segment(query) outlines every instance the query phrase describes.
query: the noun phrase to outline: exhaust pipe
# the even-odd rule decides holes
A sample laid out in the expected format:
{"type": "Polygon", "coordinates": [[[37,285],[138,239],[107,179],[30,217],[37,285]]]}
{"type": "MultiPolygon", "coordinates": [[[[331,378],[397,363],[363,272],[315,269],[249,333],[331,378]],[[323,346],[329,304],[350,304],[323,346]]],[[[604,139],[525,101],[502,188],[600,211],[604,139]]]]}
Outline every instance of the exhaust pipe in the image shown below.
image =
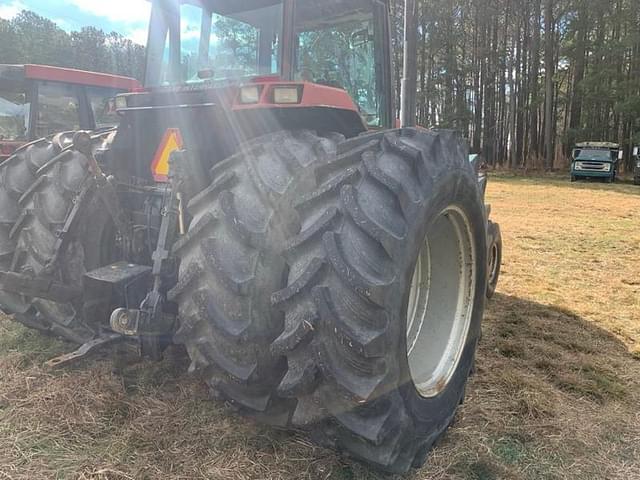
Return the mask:
{"type": "Polygon", "coordinates": [[[404,47],[403,70],[403,76],[401,88],[401,123],[402,127],[412,127],[416,125],[417,72],[417,66],[416,62],[417,54],[417,9],[416,0],[405,0],[404,25],[404,47]]]}

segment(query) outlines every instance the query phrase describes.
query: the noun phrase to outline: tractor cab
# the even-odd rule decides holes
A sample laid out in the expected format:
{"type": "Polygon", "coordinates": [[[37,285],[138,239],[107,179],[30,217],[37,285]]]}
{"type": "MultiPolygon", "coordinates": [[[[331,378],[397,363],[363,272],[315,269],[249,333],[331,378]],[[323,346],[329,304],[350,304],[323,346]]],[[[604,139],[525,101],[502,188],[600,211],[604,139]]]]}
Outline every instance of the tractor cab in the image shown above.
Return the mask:
{"type": "MultiPolygon", "coordinates": [[[[391,108],[386,88],[390,85],[389,38],[387,4],[379,0],[335,0],[320,2],[308,0],[255,0],[244,2],[221,0],[171,1],[154,1],[151,17],[145,84],[149,87],[188,85],[193,87],[260,84],[271,82],[313,83],[347,91],[367,126],[376,127],[390,126],[391,108]]],[[[298,94],[289,88],[281,97],[271,99],[274,105],[298,104],[306,100],[302,86],[298,94]]],[[[260,104],[262,99],[255,89],[245,89],[240,104],[260,104]]]]}
{"type": "Polygon", "coordinates": [[[91,130],[115,126],[118,122],[114,101],[115,95],[140,87],[135,79],[111,75],[38,65],[0,65],[0,160],[5,159],[19,147],[36,139],[65,131],[82,129],[91,130]]]}
{"type": "MultiPolygon", "coordinates": [[[[124,95],[118,99],[118,107],[123,116],[119,149],[136,152],[137,176],[143,177],[168,131],[179,132],[185,147],[212,165],[234,152],[242,142],[272,132],[295,128],[310,128],[336,131],[350,138],[372,129],[392,128],[393,122],[388,5],[378,0],[323,1],[301,0],[294,1],[256,0],[241,2],[225,0],[180,1],[176,0],[153,1],[148,42],[144,92],[124,95]],[[134,145],[133,138],[147,139],[134,145]]],[[[163,177],[167,171],[152,171],[155,180],[163,177]]]]}

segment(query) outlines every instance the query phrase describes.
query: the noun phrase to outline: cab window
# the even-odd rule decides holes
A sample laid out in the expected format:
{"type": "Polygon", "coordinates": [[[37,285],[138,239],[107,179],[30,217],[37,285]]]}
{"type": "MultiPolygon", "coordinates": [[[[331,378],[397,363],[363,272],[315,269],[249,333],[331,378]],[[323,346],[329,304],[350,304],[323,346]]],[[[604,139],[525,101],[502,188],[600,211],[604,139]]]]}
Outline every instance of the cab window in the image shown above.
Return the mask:
{"type": "Polygon", "coordinates": [[[79,101],[76,87],[69,85],[59,84],[51,82],[44,82],[38,85],[38,110],[36,125],[36,137],[43,137],[65,131],[76,130],[80,129],[79,101]]]}
{"type": "Polygon", "coordinates": [[[213,10],[186,3],[180,5],[177,12],[155,10],[152,16],[152,42],[149,50],[153,53],[161,45],[161,67],[157,81],[148,76],[153,72],[148,71],[147,85],[164,85],[232,80],[250,76],[271,74],[279,72],[280,39],[282,28],[282,2],[275,2],[271,5],[253,7],[242,1],[232,8],[223,2],[213,2],[213,10]],[[218,3],[224,4],[224,10],[218,3]]]}
{"type": "Polygon", "coordinates": [[[357,104],[361,114],[368,125],[374,127],[381,126],[382,109],[382,98],[377,57],[380,53],[376,43],[376,30],[375,8],[372,1],[355,1],[342,3],[346,6],[335,7],[328,3],[306,0],[301,2],[296,10],[296,32],[297,42],[295,68],[296,79],[313,82],[346,90],[357,104]]]}
{"type": "Polygon", "coordinates": [[[93,87],[86,87],[87,97],[92,110],[96,129],[112,127],[118,125],[119,121],[115,106],[115,96],[122,91],[112,89],[93,87]]]}
{"type": "Polygon", "coordinates": [[[23,91],[16,89],[14,90],[6,88],[0,90],[0,140],[15,141],[20,141],[27,140],[28,135],[29,115],[29,105],[26,101],[26,97],[23,91]]]}

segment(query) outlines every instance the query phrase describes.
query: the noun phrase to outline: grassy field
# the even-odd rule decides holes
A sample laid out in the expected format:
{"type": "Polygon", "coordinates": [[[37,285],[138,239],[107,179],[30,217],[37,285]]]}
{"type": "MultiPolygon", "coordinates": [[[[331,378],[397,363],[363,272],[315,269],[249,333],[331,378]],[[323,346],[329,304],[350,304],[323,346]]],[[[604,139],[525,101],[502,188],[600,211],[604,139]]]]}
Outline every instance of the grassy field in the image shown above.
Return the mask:
{"type": "MultiPolygon", "coordinates": [[[[640,479],[640,188],[629,185],[572,184],[560,179],[529,179],[500,176],[493,178],[488,195],[495,220],[501,223],[505,245],[503,274],[495,300],[488,305],[477,367],[455,425],[431,456],[426,467],[409,475],[409,479],[640,479]]],[[[237,417],[222,401],[211,402],[199,381],[186,375],[187,361],[179,351],[170,351],[162,363],[112,361],[107,352],[55,373],[41,368],[44,361],[71,348],[67,344],[35,334],[4,319],[0,321],[0,479],[335,479],[375,479],[383,477],[312,444],[302,433],[280,432],[237,417]]]]}

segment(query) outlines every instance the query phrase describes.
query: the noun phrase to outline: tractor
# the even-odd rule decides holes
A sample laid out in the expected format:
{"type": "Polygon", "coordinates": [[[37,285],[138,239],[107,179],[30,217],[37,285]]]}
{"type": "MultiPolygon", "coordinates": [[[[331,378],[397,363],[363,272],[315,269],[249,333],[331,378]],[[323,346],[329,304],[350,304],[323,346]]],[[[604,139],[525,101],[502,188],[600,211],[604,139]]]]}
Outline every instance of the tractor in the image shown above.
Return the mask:
{"type": "Polygon", "coordinates": [[[79,130],[95,130],[112,127],[118,124],[114,100],[117,94],[138,89],[142,86],[134,79],[120,76],[42,65],[11,65],[1,64],[0,69],[0,162],[6,159],[18,148],[30,142],[66,131],[79,130]]]}
{"type": "Polygon", "coordinates": [[[118,128],[95,132],[78,131],[58,145],[47,141],[22,148],[2,165],[0,192],[0,305],[20,323],[82,344],[79,350],[47,362],[61,366],[104,344],[125,341],[135,344],[143,356],[159,359],[169,344],[184,345],[191,362],[189,371],[201,375],[214,392],[244,414],[270,424],[308,430],[314,439],[385,472],[404,473],[425,463],[428,453],[452,423],[474,365],[488,281],[488,210],[484,202],[485,177],[469,159],[464,141],[454,131],[429,131],[415,126],[416,67],[414,63],[417,31],[414,1],[406,0],[405,63],[400,127],[394,103],[389,2],[380,0],[153,0],[151,13],[144,90],[117,96],[118,128]],[[16,165],[26,164],[33,177],[10,182],[16,165]]]}

